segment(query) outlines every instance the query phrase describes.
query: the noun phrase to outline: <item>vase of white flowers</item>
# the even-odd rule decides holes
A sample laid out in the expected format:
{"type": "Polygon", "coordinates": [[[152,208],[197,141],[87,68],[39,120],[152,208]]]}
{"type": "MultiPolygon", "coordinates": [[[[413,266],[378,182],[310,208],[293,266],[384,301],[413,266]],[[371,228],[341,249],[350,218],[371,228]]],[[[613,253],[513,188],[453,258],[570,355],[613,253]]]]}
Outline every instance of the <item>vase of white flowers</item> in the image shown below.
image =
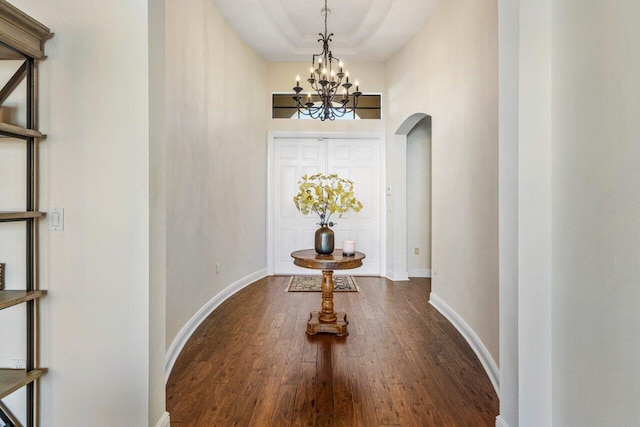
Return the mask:
{"type": "Polygon", "coordinates": [[[298,210],[304,215],[314,212],[320,217],[320,227],[315,234],[315,251],[320,254],[331,254],[334,249],[334,232],[330,227],[337,225],[330,221],[332,215],[338,213],[339,219],[345,213],[351,210],[358,213],[362,208],[362,204],[356,199],[353,181],[341,178],[336,174],[325,175],[321,174],[317,174],[309,176],[304,175],[299,183],[299,191],[294,198],[294,202],[298,210]]]}

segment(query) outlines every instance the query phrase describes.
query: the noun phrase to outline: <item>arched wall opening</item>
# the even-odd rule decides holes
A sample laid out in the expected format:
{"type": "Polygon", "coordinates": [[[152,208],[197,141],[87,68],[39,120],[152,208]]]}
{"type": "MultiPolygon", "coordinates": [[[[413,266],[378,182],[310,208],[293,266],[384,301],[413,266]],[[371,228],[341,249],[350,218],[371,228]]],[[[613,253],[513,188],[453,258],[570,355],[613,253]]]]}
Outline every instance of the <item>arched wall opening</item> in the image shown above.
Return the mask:
{"type": "MultiPolygon", "coordinates": [[[[397,155],[395,163],[396,172],[395,188],[387,187],[387,195],[392,197],[393,223],[388,231],[388,242],[392,242],[388,249],[388,264],[391,268],[387,274],[389,278],[395,281],[406,281],[409,277],[409,254],[420,257],[421,246],[415,246],[414,233],[417,229],[428,227],[428,267],[420,270],[430,270],[418,272],[416,268],[412,268],[413,275],[431,275],[431,206],[430,187],[431,165],[429,164],[428,172],[429,176],[428,184],[415,185],[415,182],[408,183],[408,173],[412,176],[424,174],[417,170],[419,162],[408,162],[409,156],[417,152],[424,152],[424,146],[420,146],[418,141],[423,140],[424,145],[428,145],[429,156],[423,161],[430,161],[431,141],[431,116],[424,113],[415,113],[406,118],[395,133],[393,142],[397,155]],[[416,214],[413,210],[418,206],[424,206],[427,196],[429,213],[428,218],[416,214]],[[424,197],[417,196],[415,192],[422,192],[424,197]],[[408,239],[408,233],[412,233],[412,239],[408,239]],[[411,134],[414,129],[422,131],[411,134]],[[408,209],[408,205],[413,209],[411,213],[408,209]],[[429,185],[428,194],[424,191],[429,185]],[[414,253],[418,247],[418,254],[414,253]]],[[[422,242],[426,238],[422,232],[422,242]]]]}
{"type": "Polygon", "coordinates": [[[431,116],[426,116],[413,127],[407,135],[407,154],[406,158],[407,190],[406,196],[407,208],[407,268],[409,277],[431,277],[431,241],[432,235],[431,210],[432,200],[431,185],[432,181],[431,130],[431,116]]]}

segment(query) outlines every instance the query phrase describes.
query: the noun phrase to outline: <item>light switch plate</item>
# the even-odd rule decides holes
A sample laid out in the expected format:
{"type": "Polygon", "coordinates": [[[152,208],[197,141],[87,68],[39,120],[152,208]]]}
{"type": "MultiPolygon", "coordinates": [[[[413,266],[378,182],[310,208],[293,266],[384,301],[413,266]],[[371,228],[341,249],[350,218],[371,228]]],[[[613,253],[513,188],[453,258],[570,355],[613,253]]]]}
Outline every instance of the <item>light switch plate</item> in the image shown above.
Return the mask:
{"type": "Polygon", "coordinates": [[[49,221],[49,231],[64,231],[64,208],[50,208],[48,215],[49,221]]]}

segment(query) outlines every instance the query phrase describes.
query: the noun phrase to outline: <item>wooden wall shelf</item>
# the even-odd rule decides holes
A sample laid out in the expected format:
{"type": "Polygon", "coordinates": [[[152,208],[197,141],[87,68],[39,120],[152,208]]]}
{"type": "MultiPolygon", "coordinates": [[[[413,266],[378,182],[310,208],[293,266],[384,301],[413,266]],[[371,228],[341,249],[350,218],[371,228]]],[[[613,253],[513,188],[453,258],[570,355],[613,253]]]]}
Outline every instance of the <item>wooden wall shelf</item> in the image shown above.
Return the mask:
{"type": "Polygon", "coordinates": [[[43,139],[47,136],[43,134],[36,130],[24,128],[10,124],[0,122],[0,137],[18,138],[23,139],[34,138],[43,139]]]}
{"type": "Polygon", "coordinates": [[[47,368],[35,369],[30,371],[14,369],[4,369],[0,369],[0,399],[5,397],[24,386],[30,384],[47,372],[47,368]]]}
{"type": "Polygon", "coordinates": [[[0,310],[16,305],[21,303],[39,298],[46,295],[47,291],[43,290],[33,291],[9,290],[2,290],[0,293],[0,310]]]}
{"type": "Polygon", "coordinates": [[[0,212],[0,222],[9,221],[20,221],[24,220],[44,217],[46,214],[43,212],[29,211],[31,212],[0,212]]]}

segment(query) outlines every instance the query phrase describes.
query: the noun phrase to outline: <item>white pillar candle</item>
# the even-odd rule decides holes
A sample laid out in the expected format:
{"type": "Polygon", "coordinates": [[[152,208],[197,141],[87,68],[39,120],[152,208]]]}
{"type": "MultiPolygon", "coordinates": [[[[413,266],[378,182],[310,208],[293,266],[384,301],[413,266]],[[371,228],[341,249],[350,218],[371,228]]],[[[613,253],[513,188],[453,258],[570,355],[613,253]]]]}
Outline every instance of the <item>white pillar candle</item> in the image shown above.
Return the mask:
{"type": "Polygon", "coordinates": [[[349,240],[345,240],[342,247],[344,256],[345,255],[354,255],[355,253],[355,241],[349,240]]]}

